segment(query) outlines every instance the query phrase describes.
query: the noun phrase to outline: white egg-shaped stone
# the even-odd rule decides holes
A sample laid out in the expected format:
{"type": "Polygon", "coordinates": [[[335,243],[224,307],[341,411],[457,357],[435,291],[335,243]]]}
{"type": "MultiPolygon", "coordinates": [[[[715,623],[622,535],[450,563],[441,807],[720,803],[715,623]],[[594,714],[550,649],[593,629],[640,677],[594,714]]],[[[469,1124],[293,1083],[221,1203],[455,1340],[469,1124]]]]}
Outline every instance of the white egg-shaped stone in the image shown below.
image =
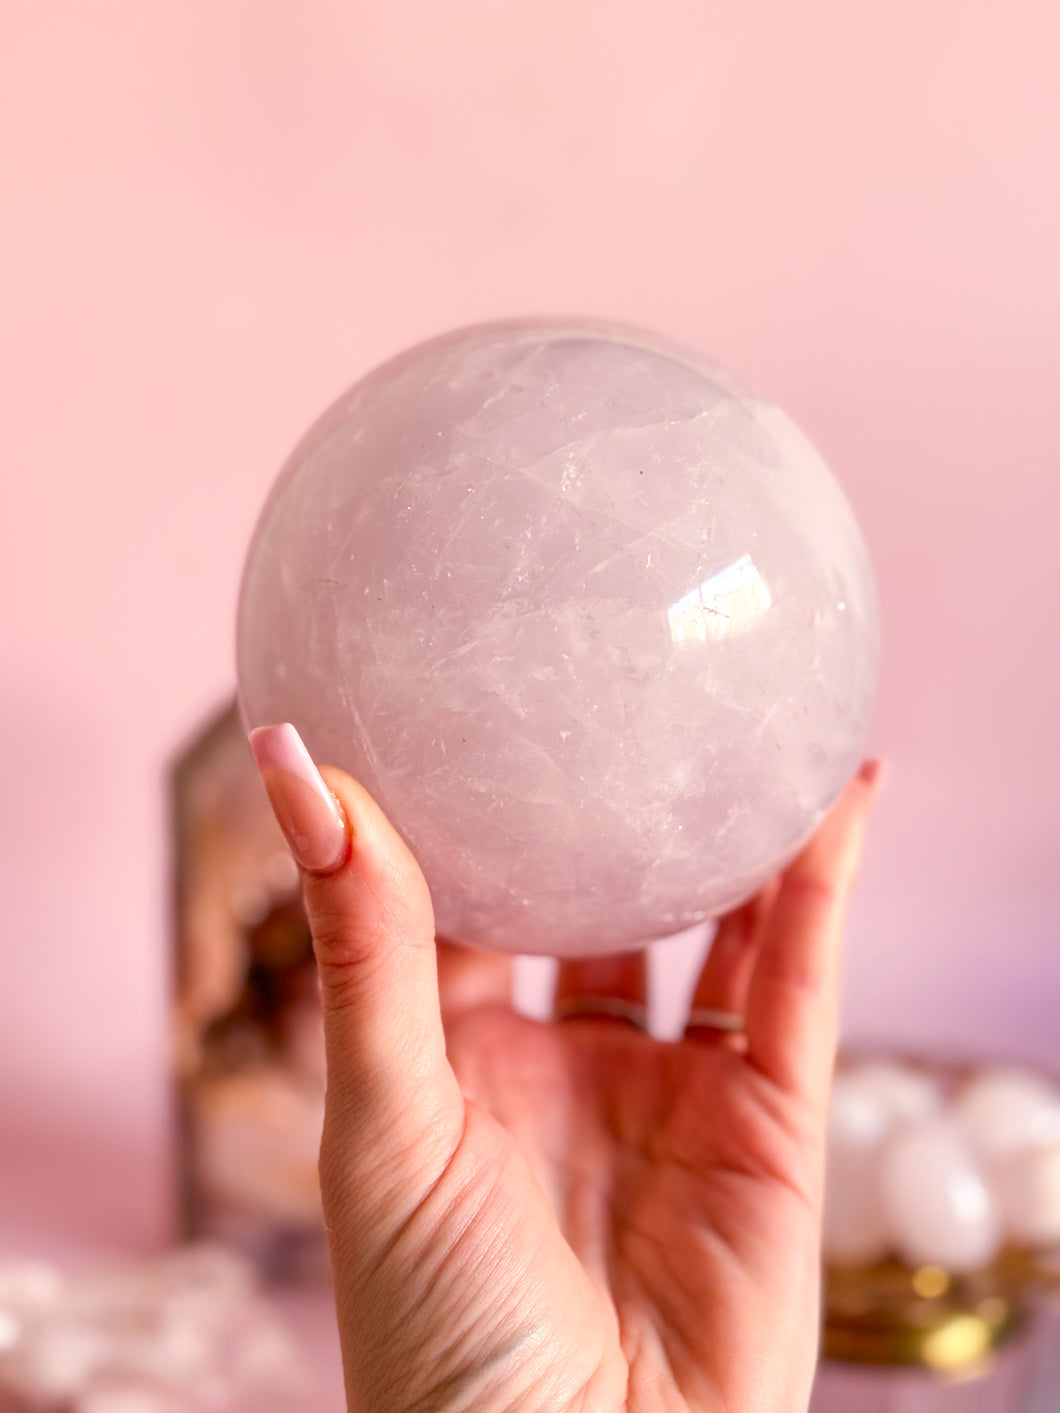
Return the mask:
{"type": "Polygon", "coordinates": [[[10,1387],[28,1401],[31,1407],[65,1406],[65,1400],[72,1400],[87,1389],[99,1369],[105,1366],[113,1351],[113,1335],[99,1323],[68,1313],[62,1317],[53,1318],[32,1329],[5,1370],[10,1387]]]}
{"type": "Polygon", "coordinates": [[[844,1081],[861,1093],[876,1100],[894,1123],[919,1121],[937,1114],[942,1106],[942,1093],[938,1080],[930,1074],[897,1061],[876,1060],[857,1063],[843,1073],[844,1081]]]}
{"type": "Polygon", "coordinates": [[[896,1128],[883,1143],[880,1154],[880,1181],[885,1220],[896,1253],[910,1265],[934,1264],[956,1273],[973,1270],[992,1262],[1001,1247],[1002,1227],[998,1205],[962,1129],[944,1117],[896,1128]]]}
{"type": "Polygon", "coordinates": [[[1016,1242],[1035,1248],[1060,1245],[1060,1143],[1046,1147],[1022,1152],[1002,1165],[997,1177],[996,1186],[1008,1235],[1016,1242]]]}
{"type": "Polygon", "coordinates": [[[1046,1078],[1025,1070],[999,1067],[982,1071],[967,1084],[954,1105],[955,1116],[979,1156],[991,1164],[1004,1163],[1023,1152],[1060,1143],[1060,1090],[1046,1078]]]}
{"type": "Polygon", "coordinates": [[[890,1118],[876,1097],[863,1093],[840,1077],[834,1084],[829,1109],[822,1249],[826,1262],[844,1266],[864,1266],[883,1259],[889,1246],[879,1181],[879,1149],[890,1127],[890,1118]]]}
{"type": "Polygon", "coordinates": [[[0,1261],[0,1307],[19,1315],[32,1313],[36,1315],[50,1307],[55,1307],[62,1298],[63,1282],[58,1270],[44,1263],[16,1258],[0,1261]]]}

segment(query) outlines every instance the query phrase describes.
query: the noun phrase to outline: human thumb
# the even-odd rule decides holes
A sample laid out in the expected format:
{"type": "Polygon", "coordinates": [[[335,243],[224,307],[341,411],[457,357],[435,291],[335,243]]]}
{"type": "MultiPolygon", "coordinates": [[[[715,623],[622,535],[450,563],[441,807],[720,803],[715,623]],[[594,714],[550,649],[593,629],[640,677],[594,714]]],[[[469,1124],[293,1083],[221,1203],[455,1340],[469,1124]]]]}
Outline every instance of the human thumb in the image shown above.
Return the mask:
{"type": "Polygon", "coordinates": [[[379,1147],[406,1151],[419,1135],[430,1134],[444,1143],[447,1113],[456,1121],[459,1097],[455,1079],[447,1063],[439,1002],[433,910],[428,887],[413,855],[368,792],[347,774],[331,767],[320,773],[294,726],[286,724],[254,729],[249,738],[269,799],[302,876],[304,899],[319,969],[327,1055],[328,1121],[357,1134],[359,1147],[382,1158],[379,1147]]]}

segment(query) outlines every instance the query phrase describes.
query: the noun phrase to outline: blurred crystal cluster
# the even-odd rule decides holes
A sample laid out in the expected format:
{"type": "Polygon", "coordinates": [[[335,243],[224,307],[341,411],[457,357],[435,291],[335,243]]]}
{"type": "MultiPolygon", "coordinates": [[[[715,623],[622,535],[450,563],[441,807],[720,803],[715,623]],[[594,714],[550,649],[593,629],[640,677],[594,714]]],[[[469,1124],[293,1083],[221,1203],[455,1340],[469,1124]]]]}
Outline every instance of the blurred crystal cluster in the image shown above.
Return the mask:
{"type": "Polygon", "coordinates": [[[0,1408],[57,1413],[217,1413],[250,1407],[261,1413],[303,1407],[307,1386],[306,1372],[293,1341],[258,1294],[250,1268],[242,1260],[217,1248],[185,1248],[155,1261],[66,1276],[50,1265],[12,1261],[0,1262],[0,1408]]]}
{"type": "Polygon", "coordinates": [[[323,1029],[309,933],[299,897],[296,871],[269,807],[234,708],[228,706],[179,756],[172,775],[176,888],[176,1063],[180,1102],[184,1232],[188,1237],[221,1240],[246,1252],[271,1276],[324,1274],[326,1262],[317,1173],[324,1093],[323,1029]]]}
{"type": "Polygon", "coordinates": [[[823,1251],[826,1267],[825,1353],[854,1362],[919,1364],[950,1373],[974,1371],[1022,1325],[1042,1293],[1055,1288],[1060,1268],[1060,1085],[1029,1068],[991,1064],[949,1064],[877,1057],[843,1060],[834,1083],[829,1118],[823,1251]]]}

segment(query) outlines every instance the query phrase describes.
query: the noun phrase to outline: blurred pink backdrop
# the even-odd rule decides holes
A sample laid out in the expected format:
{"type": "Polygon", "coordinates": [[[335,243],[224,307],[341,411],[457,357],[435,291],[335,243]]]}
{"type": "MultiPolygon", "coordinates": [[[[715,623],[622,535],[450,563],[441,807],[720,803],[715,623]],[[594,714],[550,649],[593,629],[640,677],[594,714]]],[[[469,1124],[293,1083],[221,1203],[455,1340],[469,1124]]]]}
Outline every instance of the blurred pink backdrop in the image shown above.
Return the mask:
{"type": "MultiPolygon", "coordinates": [[[[860,514],[877,568],[884,610],[885,664],[872,744],[892,765],[850,927],[843,1019],[847,1036],[1008,1051],[1059,1064],[1060,924],[1057,570],[1060,327],[1059,12],[1044,0],[897,0],[879,7],[824,0],[547,0],[499,5],[490,0],[206,4],[187,0],[8,0],[0,8],[0,338],[4,513],[0,518],[3,981],[0,1006],[0,1239],[24,1247],[150,1245],[168,1229],[168,846],[164,770],[175,749],[233,687],[233,603],[244,547],[271,477],[309,421],[353,378],[400,347],[453,325],[514,313],[581,312],[654,326],[729,362],[799,419],[830,459],[860,514]]],[[[665,1003],[675,1008],[688,961],[668,952],[661,959],[665,1003]]]]}

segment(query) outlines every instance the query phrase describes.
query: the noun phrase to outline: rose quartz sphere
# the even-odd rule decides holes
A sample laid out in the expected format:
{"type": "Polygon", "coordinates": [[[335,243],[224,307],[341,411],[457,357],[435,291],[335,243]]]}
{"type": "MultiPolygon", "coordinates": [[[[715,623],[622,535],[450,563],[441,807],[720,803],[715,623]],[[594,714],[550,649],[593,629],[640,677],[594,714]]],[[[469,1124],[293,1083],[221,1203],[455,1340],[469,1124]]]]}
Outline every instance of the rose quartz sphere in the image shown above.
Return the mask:
{"type": "Polygon", "coordinates": [[[364,782],[411,846],[431,887],[440,935],[506,951],[575,956],[631,949],[734,907],[791,858],[818,824],[860,759],[874,687],[879,642],[871,569],[851,510],[819,455],[787,417],[706,359],[652,334],[578,321],[499,323],[462,330],[404,352],[359,382],[311,429],[277,480],[253,537],[241,592],[238,632],[239,691],[247,726],[293,721],[317,761],[339,765],[364,782]]]}

